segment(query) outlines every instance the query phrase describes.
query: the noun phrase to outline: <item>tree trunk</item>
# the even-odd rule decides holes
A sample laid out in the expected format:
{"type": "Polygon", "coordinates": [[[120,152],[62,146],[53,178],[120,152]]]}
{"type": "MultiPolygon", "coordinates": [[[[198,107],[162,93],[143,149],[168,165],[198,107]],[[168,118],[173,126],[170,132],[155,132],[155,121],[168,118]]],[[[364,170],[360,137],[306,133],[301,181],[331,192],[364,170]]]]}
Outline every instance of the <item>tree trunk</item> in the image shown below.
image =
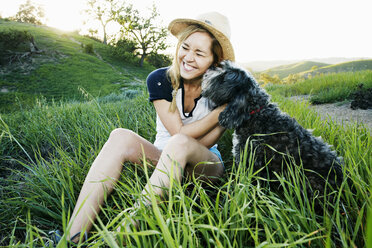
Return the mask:
{"type": "Polygon", "coordinates": [[[34,41],[34,37],[32,35],[30,42],[30,51],[33,52],[39,51],[39,49],[36,45],[34,41]]]}
{"type": "Polygon", "coordinates": [[[143,67],[144,60],[146,56],[146,54],[142,54],[141,57],[139,64],[140,67],[143,67]]]}
{"type": "Polygon", "coordinates": [[[103,32],[104,30],[103,44],[107,45],[107,37],[105,27],[104,29],[103,32]]]}

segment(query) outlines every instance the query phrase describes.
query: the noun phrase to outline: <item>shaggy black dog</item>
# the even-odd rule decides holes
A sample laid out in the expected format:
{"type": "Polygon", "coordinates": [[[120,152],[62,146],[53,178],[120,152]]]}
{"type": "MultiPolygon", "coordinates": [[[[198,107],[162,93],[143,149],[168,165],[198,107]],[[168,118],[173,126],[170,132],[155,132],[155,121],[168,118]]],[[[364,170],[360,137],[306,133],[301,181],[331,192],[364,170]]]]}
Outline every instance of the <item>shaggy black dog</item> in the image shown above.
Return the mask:
{"type": "Polygon", "coordinates": [[[204,76],[202,86],[202,95],[210,100],[213,107],[228,104],[219,117],[219,122],[221,126],[235,130],[233,137],[233,153],[238,164],[247,142],[249,141],[248,149],[254,152],[256,159],[254,163],[254,171],[261,170],[259,175],[265,178],[277,179],[274,173],[281,174],[287,170],[289,165],[302,166],[307,179],[308,191],[312,196],[316,190],[323,196],[327,179],[329,184],[333,189],[337,189],[343,179],[342,164],[341,160],[321,138],[314,137],[310,132],[299,125],[297,121],[281,111],[276,104],[270,102],[270,96],[258,84],[251,74],[229,61],[225,61],[221,63],[222,68],[216,67],[207,71],[204,76]]]}

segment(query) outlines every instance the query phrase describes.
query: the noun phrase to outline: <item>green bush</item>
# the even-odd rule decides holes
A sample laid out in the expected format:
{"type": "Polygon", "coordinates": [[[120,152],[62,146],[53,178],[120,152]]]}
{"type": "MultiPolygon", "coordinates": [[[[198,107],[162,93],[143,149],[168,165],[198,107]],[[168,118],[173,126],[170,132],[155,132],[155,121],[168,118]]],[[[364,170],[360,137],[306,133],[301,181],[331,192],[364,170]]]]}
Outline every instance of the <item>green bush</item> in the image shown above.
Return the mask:
{"type": "Polygon", "coordinates": [[[94,54],[93,44],[91,43],[87,44],[83,46],[83,51],[88,54],[94,54]]]}
{"type": "Polygon", "coordinates": [[[134,41],[126,39],[123,39],[116,42],[116,43],[111,46],[110,52],[112,56],[121,60],[131,62],[136,62],[136,60],[138,60],[135,53],[136,49],[136,44],[134,41]]]}
{"type": "Polygon", "coordinates": [[[11,57],[16,53],[14,52],[26,52],[30,50],[30,46],[29,43],[33,41],[33,37],[28,31],[24,30],[19,30],[10,29],[6,30],[0,31],[0,64],[6,63],[10,61],[11,61],[11,57]]]}
{"type": "Polygon", "coordinates": [[[10,18],[6,17],[4,18],[0,17],[0,20],[5,22],[9,22],[12,20],[10,18]]]}
{"type": "Polygon", "coordinates": [[[116,42],[115,47],[116,48],[119,50],[134,53],[136,49],[136,43],[134,41],[127,39],[123,39],[116,42]]]}
{"type": "Polygon", "coordinates": [[[162,54],[150,54],[147,58],[146,56],[146,61],[152,65],[158,68],[163,67],[165,67],[171,65],[172,61],[172,60],[171,56],[162,54]]]}
{"type": "Polygon", "coordinates": [[[33,40],[33,36],[26,30],[19,30],[10,29],[6,30],[0,31],[0,53],[2,53],[6,51],[7,50],[12,50],[12,51],[16,49],[23,43],[27,43],[32,41],[33,40]]]}

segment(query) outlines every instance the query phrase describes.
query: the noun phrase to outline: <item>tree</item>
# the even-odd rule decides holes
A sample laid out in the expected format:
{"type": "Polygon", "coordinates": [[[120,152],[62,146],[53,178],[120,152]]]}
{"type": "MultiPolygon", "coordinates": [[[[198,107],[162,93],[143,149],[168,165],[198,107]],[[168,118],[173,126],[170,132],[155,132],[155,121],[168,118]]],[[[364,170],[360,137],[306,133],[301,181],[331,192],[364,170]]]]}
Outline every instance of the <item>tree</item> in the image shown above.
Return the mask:
{"type": "Polygon", "coordinates": [[[172,61],[172,57],[168,55],[164,54],[153,53],[146,57],[146,61],[150,64],[156,67],[156,68],[165,67],[171,65],[172,61]]]}
{"type": "Polygon", "coordinates": [[[293,84],[299,81],[302,78],[298,75],[300,74],[289,74],[284,80],[286,84],[293,84]]]}
{"type": "Polygon", "coordinates": [[[276,74],[273,76],[268,75],[270,74],[265,73],[261,73],[259,76],[259,77],[258,81],[263,82],[263,85],[270,84],[268,83],[276,84],[280,84],[282,83],[278,75],[276,74]]]}
{"type": "Polygon", "coordinates": [[[90,37],[94,37],[95,38],[98,32],[98,30],[90,28],[89,30],[88,28],[88,32],[90,36],[90,37]]]}
{"type": "Polygon", "coordinates": [[[89,0],[88,5],[90,8],[84,11],[87,13],[91,16],[99,21],[102,27],[103,31],[103,43],[107,45],[107,35],[106,28],[108,23],[115,20],[117,14],[121,12],[124,8],[122,3],[119,2],[114,0],[105,0],[101,1],[97,0],[89,0]]]}
{"type": "Polygon", "coordinates": [[[121,31],[123,35],[128,39],[133,40],[136,44],[136,50],[138,51],[138,55],[140,55],[140,60],[139,64],[141,68],[145,59],[148,55],[158,53],[156,52],[164,50],[168,47],[166,43],[167,32],[167,28],[155,24],[159,15],[155,5],[153,5],[151,13],[149,17],[142,17],[137,9],[133,9],[133,5],[129,5],[120,15],[119,14],[116,20],[121,26],[121,31]]]}
{"type": "Polygon", "coordinates": [[[43,8],[40,6],[38,6],[31,2],[31,0],[27,0],[25,4],[21,4],[17,13],[16,14],[12,19],[19,22],[25,22],[39,25],[43,25],[41,19],[45,16],[43,8]]]}
{"type": "Polygon", "coordinates": [[[113,56],[122,60],[133,63],[138,60],[137,59],[135,55],[136,45],[136,43],[132,40],[125,39],[125,37],[123,37],[115,43],[112,43],[110,47],[111,53],[113,56]]]}

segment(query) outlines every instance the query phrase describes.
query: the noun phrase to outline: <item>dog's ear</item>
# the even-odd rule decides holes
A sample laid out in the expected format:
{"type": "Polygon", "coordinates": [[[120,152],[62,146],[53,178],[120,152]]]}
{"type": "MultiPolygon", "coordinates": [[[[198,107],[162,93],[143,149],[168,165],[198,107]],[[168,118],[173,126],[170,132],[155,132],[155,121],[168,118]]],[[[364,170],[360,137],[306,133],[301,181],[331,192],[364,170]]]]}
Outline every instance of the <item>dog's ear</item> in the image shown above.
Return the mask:
{"type": "Polygon", "coordinates": [[[224,80],[231,83],[231,87],[232,86],[238,87],[237,86],[241,79],[242,81],[242,71],[238,70],[228,70],[225,72],[224,79],[224,80]]]}
{"type": "Polygon", "coordinates": [[[245,108],[246,100],[244,95],[239,95],[230,100],[231,101],[220,114],[219,117],[219,121],[220,125],[226,128],[233,129],[231,128],[236,128],[242,125],[244,121],[248,121],[251,116],[250,117],[249,113],[246,113],[245,108]]]}

